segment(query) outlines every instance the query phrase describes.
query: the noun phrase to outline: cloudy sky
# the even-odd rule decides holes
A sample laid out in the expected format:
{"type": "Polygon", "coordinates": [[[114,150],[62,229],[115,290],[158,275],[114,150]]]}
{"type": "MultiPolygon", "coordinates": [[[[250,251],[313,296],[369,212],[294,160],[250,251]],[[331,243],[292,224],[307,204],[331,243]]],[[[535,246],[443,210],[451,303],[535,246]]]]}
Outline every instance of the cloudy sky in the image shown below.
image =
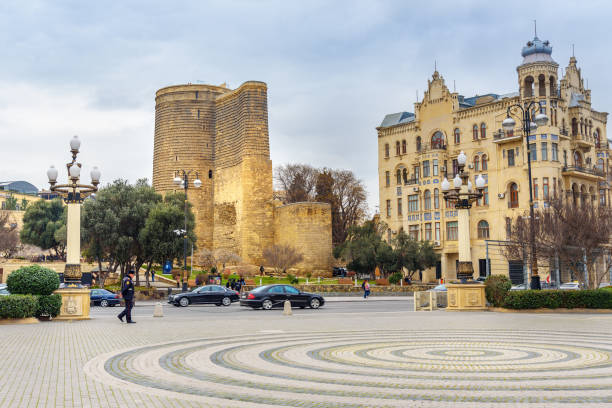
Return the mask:
{"type": "Polygon", "coordinates": [[[421,95],[434,69],[434,60],[450,88],[455,80],[457,91],[465,95],[517,91],[516,66],[521,62],[520,48],[533,37],[533,19],[538,19],[538,36],[553,44],[553,58],[563,67],[567,66],[572,44],[584,77],[588,79],[595,110],[612,111],[610,28],[612,6],[604,1],[563,2],[479,1],[266,1],[53,1],[3,0],[0,4],[0,181],[26,179],[41,188],[47,186],[45,172],[50,163],[60,167],[69,157],[68,140],[76,133],[82,138],[81,160],[88,175],[90,166],[99,165],[105,180],[151,178],[154,122],[154,93],[160,87],[187,82],[217,84],[225,82],[233,89],[249,79],[267,82],[269,90],[269,128],[273,165],[302,162],[314,165],[353,170],[367,185],[371,212],[378,202],[376,130],[385,114],[405,110],[412,111],[417,92],[421,95]]]}

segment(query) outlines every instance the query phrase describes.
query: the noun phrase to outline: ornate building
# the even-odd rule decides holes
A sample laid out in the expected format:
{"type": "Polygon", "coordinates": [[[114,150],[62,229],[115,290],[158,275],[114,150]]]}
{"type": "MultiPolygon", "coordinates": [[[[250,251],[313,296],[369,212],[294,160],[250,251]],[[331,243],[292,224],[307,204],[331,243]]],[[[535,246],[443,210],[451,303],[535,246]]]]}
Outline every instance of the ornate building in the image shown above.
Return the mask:
{"type": "Polygon", "coordinates": [[[305,259],[297,268],[304,270],[330,271],[332,257],[331,210],[328,203],[297,203],[283,206],[273,200],[272,171],[269,148],[267,100],[267,86],[264,82],[248,81],[233,91],[225,86],[197,85],[192,84],[172,86],[160,89],[156,94],[156,106],[153,169],[153,187],[160,192],[176,191],[172,182],[176,171],[182,169],[198,174],[203,183],[201,188],[189,188],[188,199],[193,204],[196,220],[197,247],[213,250],[223,248],[238,254],[246,264],[263,265],[263,249],[276,244],[289,244],[302,253],[305,259]]]}
{"type": "MultiPolygon", "coordinates": [[[[457,155],[463,150],[469,159],[467,169],[472,180],[481,173],[487,182],[483,198],[470,211],[471,254],[476,276],[486,274],[486,240],[506,241],[511,220],[529,210],[529,184],[527,168],[527,154],[531,155],[535,207],[546,206],[549,198],[563,194],[576,201],[591,200],[609,206],[610,192],[608,180],[610,148],[606,134],[607,113],[594,110],[591,106],[591,90],[586,89],[576,58],[572,56],[561,78],[548,41],[541,41],[536,37],[522,49],[523,62],[517,67],[518,92],[506,94],[487,94],[468,98],[449,91],[441,75],[435,71],[422,100],[414,104],[414,112],[401,112],[387,115],[378,128],[379,193],[381,218],[390,226],[389,239],[402,228],[416,239],[433,241],[441,257],[440,265],[424,274],[424,279],[455,278],[458,234],[457,212],[444,202],[440,185],[445,176],[451,179],[457,172],[457,155]],[[541,101],[542,110],[549,118],[548,125],[539,127],[530,137],[528,153],[523,135],[518,128],[513,132],[506,133],[501,126],[509,106],[516,104],[526,105],[532,101],[541,101]]],[[[522,281],[522,262],[499,262],[489,265],[493,273],[507,273],[515,283],[522,281]]]]}

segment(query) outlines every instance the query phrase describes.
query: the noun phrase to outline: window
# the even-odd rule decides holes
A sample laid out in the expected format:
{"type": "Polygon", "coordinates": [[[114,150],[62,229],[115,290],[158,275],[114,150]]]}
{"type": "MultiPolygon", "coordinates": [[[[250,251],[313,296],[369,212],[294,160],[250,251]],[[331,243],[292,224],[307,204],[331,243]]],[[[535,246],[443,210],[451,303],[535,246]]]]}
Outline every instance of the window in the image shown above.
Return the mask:
{"type": "Polygon", "coordinates": [[[390,173],[391,172],[387,171],[385,173],[385,182],[387,187],[391,186],[390,185],[390,173]]]}
{"type": "Polygon", "coordinates": [[[459,144],[460,142],[460,130],[457,128],[455,128],[454,131],[454,142],[455,144],[459,144]]]}
{"type": "Polygon", "coordinates": [[[396,174],[396,184],[401,185],[402,181],[402,176],[401,169],[397,169],[396,174]]]}
{"type": "Polygon", "coordinates": [[[433,170],[433,176],[438,176],[439,174],[439,172],[438,159],[433,159],[432,163],[434,164],[432,166],[433,170]]]}
{"type": "Polygon", "coordinates": [[[528,151],[529,159],[532,161],[537,161],[537,146],[535,142],[529,144],[529,153],[528,151]]]}
{"type": "Polygon", "coordinates": [[[554,161],[558,161],[558,144],[556,143],[552,143],[551,146],[551,159],[554,161]]]}
{"type": "Polygon", "coordinates": [[[435,209],[439,209],[439,189],[435,188],[437,189],[434,189],[434,207],[435,209]]]}
{"type": "Polygon", "coordinates": [[[402,154],[406,154],[407,152],[406,140],[402,140],[402,154]]]}
{"type": "Polygon", "coordinates": [[[479,171],[479,166],[480,160],[479,162],[479,157],[477,154],[475,157],[474,155],[473,163],[474,171],[479,171]]]}
{"type": "Polygon", "coordinates": [[[488,159],[486,154],[483,154],[481,160],[481,167],[482,171],[484,171],[488,170],[488,159]]]}
{"type": "Polygon", "coordinates": [[[429,160],[424,160],[422,166],[423,164],[423,178],[430,177],[430,171],[429,160]]]}
{"type": "Polygon", "coordinates": [[[597,164],[596,166],[599,170],[603,172],[605,168],[604,161],[602,158],[600,158],[597,160],[597,164]]]}
{"type": "Polygon", "coordinates": [[[541,160],[548,160],[548,153],[547,146],[547,142],[541,142],[541,160]]]}
{"type": "Polygon", "coordinates": [[[440,240],[441,231],[440,230],[440,222],[436,222],[435,225],[435,240],[439,242],[440,240]]]}
{"type": "Polygon", "coordinates": [[[389,217],[391,216],[391,202],[390,200],[386,200],[386,216],[389,217]]]}
{"type": "Polygon", "coordinates": [[[518,191],[518,187],[516,183],[512,183],[510,186],[510,190],[509,205],[510,208],[518,208],[519,204],[518,202],[519,196],[518,191]]]}
{"type": "Polygon", "coordinates": [[[424,210],[431,210],[431,191],[429,190],[425,190],[424,195],[424,199],[423,197],[424,203],[423,201],[424,210]]]}
{"type": "Polygon", "coordinates": [[[599,192],[599,202],[601,206],[605,206],[606,205],[605,194],[605,189],[600,189],[599,192]]]}
{"type": "Polygon", "coordinates": [[[579,152],[575,150],[574,155],[574,163],[575,167],[580,168],[582,168],[582,158],[579,152]]]}
{"type": "Polygon", "coordinates": [[[539,198],[538,180],[539,179],[533,178],[533,192],[534,200],[540,199],[539,198]]]}
{"type": "Polygon", "coordinates": [[[478,224],[477,228],[478,232],[478,238],[481,239],[489,239],[489,225],[487,221],[483,220],[481,220],[478,224]]]}
{"type": "Polygon", "coordinates": [[[597,148],[601,148],[601,144],[600,139],[599,129],[596,129],[594,133],[593,134],[595,142],[596,149],[597,148]]]}
{"type": "Polygon", "coordinates": [[[388,158],[390,154],[390,150],[388,142],[386,145],[385,143],[385,157],[388,158]]]}
{"type": "Polygon", "coordinates": [[[420,178],[420,168],[419,166],[415,166],[414,169],[414,175],[417,182],[420,178]]]}
{"type": "Polygon", "coordinates": [[[421,151],[421,137],[419,136],[417,136],[416,141],[416,148],[417,152],[421,151]]]}
{"type": "Polygon", "coordinates": [[[549,200],[549,179],[548,177],[544,177],[543,180],[543,199],[545,200],[549,200]]]}
{"type": "Polygon", "coordinates": [[[446,236],[447,240],[455,241],[458,240],[458,222],[456,221],[446,222],[447,231],[446,236]]]}
{"type": "Polygon", "coordinates": [[[557,183],[556,178],[553,178],[553,197],[556,198],[557,198],[557,183]]]}
{"type": "Polygon", "coordinates": [[[506,238],[509,240],[512,234],[512,222],[510,218],[508,217],[505,218],[506,224],[506,238]]]}
{"type": "Polygon", "coordinates": [[[515,160],[514,153],[514,149],[509,149],[507,152],[508,166],[511,167],[515,166],[515,160]]]}
{"type": "Polygon", "coordinates": [[[409,195],[408,198],[408,206],[409,204],[408,211],[411,212],[417,212],[419,208],[418,201],[418,195],[416,194],[414,195],[409,195]]]}
{"type": "Polygon", "coordinates": [[[398,140],[396,143],[396,155],[400,155],[401,153],[400,147],[400,143],[398,140]]]}
{"type": "Polygon", "coordinates": [[[397,201],[397,212],[398,216],[401,216],[402,214],[402,198],[398,198],[397,201]]]}
{"type": "Polygon", "coordinates": [[[481,123],[480,130],[481,128],[481,133],[480,135],[481,139],[482,139],[486,138],[486,125],[485,123],[481,123]]]}
{"type": "Polygon", "coordinates": [[[452,161],[453,169],[453,178],[457,173],[458,175],[458,163],[457,159],[453,159],[452,161]]]}
{"type": "Polygon", "coordinates": [[[285,293],[292,294],[298,294],[300,293],[299,290],[291,286],[285,285],[284,287],[285,293]]]}
{"type": "Polygon", "coordinates": [[[440,131],[436,131],[432,137],[431,140],[431,148],[434,149],[444,149],[444,144],[445,146],[444,140],[444,136],[442,132],[440,131]]]}
{"type": "Polygon", "coordinates": [[[427,241],[432,241],[432,224],[430,223],[426,223],[425,226],[425,234],[424,239],[427,241]]]}
{"type": "Polygon", "coordinates": [[[489,197],[488,186],[484,188],[483,193],[483,205],[488,206],[489,204],[489,197]]]}
{"type": "Polygon", "coordinates": [[[473,140],[478,140],[478,125],[474,124],[473,127],[473,140]]]}
{"type": "Polygon", "coordinates": [[[419,240],[419,225],[410,225],[409,228],[409,234],[408,234],[411,238],[415,240],[419,240]]]}

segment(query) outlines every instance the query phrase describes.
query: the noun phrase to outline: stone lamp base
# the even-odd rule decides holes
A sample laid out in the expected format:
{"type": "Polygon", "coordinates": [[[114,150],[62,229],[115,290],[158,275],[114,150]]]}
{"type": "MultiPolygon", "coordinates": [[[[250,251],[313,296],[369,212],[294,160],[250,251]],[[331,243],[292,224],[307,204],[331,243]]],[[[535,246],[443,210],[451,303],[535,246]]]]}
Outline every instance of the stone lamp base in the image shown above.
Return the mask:
{"type": "Polygon", "coordinates": [[[55,293],[62,295],[62,305],[60,313],[55,319],[58,320],[83,320],[90,319],[89,315],[90,313],[90,290],[86,288],[75,288],[67,287],[56,290],[55,293]]]}
{"type": "Polygon", "coordinates": [[[478,282],[480,283],[457,283],[447,284],[447,299],[448,303],[447,310],[452,311],[481,310],[486,310],[485,284],[478,282]]]}

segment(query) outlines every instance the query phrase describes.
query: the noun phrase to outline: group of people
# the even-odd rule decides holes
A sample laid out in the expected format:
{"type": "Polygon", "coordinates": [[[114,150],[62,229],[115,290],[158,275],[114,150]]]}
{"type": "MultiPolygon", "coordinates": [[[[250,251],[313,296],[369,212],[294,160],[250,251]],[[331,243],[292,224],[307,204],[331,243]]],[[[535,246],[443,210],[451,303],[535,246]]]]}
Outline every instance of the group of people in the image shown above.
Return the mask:
{"type": "Polygon", "coordinates": [[[235,291],[240,292],[243,285],[244,286],[245,285],[245,281],[243,277],[238,278],[240,279],[234,279],[236,278],[229,279],[226,283],[226,288],[230,288],[235,291]]]}

